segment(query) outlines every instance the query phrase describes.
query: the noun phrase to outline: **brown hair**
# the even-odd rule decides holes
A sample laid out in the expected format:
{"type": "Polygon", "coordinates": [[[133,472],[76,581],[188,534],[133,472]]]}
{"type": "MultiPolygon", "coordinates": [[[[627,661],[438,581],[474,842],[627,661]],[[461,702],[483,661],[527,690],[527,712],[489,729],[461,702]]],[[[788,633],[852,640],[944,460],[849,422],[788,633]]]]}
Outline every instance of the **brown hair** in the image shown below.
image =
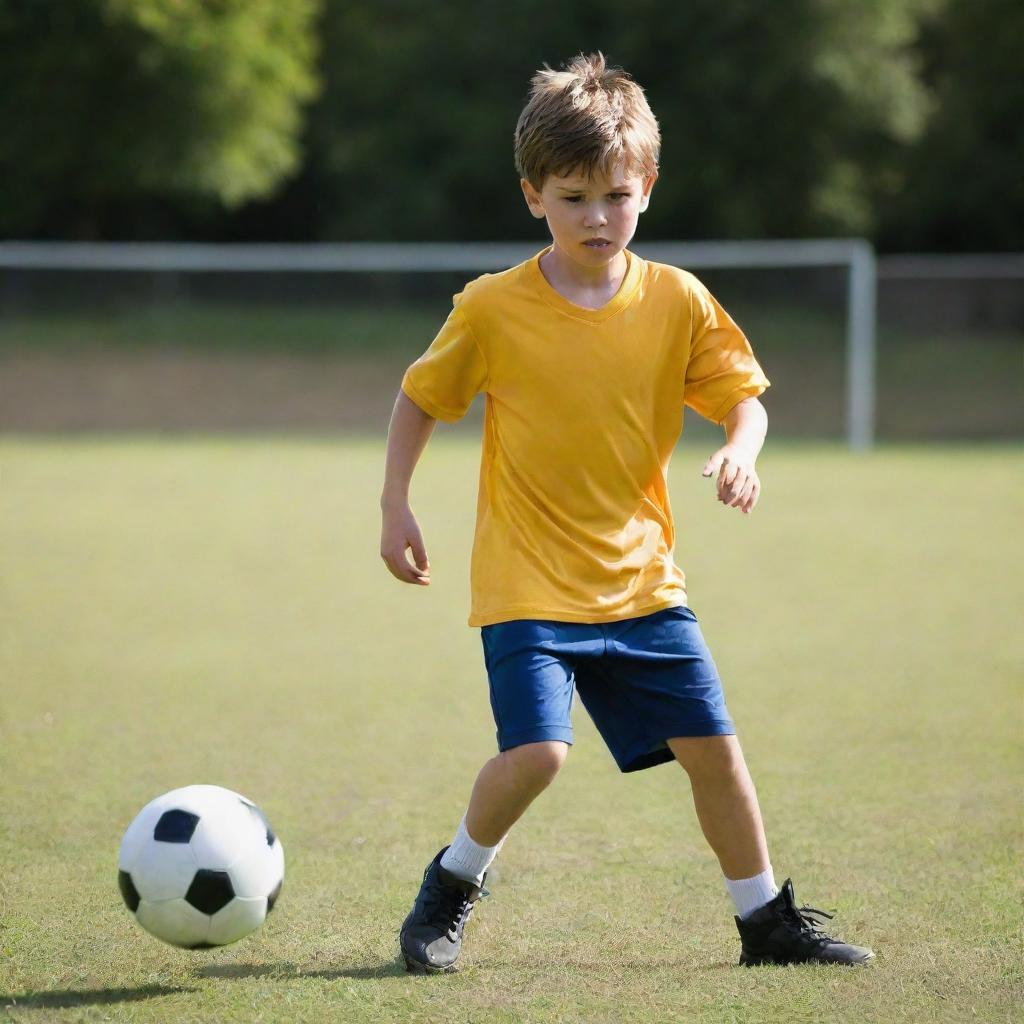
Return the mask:
{"type": "Polygon", "coordinates": [[[532,77],[530,95],[516,125],[514,150],[516,171],[539,191],[549,175],[562,175],[578,169],[589,176],[598,167],[607,173],[622,160],[627,174],[648,175],[657,169],[660,150],[660,131],[642,88],[620,67],[607,67],[603,53],[579,54],[557,72],[546,65],[532,77]]]}

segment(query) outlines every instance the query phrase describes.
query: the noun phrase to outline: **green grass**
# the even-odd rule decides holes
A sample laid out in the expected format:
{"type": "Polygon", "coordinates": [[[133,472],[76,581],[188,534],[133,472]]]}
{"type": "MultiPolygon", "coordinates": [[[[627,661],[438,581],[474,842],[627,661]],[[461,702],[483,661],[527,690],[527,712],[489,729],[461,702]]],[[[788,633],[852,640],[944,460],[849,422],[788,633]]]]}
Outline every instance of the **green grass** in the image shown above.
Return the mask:
{"type": "Polygon", "coordinates": [[[873,969],[736,969],[737,937],[717,866],[699,833],[683,772],[673,764],[622,777],[581,708],[576,711],[577,742],[561,775],[514,830],[494,870],[494,895],[473,915],[461,973],[441,978],[407,977],[397,964],[396,934],[428,859],[456,828],[477,768],[495,750],[478,632],[465,626],[478,451],[476,443],[442,427],[424,455],[412,493],[433,565],[430,589],[399,585],[378,558],[380,440],[88,439],[0,440],[0,865],[0,1019],[20,1021],[670,1022],[908,1022],[1017,1020],[1021,1003],[1020,856],[1022,589],[1018,570],[1024,455],[1018,446],[882,450],[860,459],[828,447],[771,445],[762,460],[764,502],[750,519],[721,508],[698,475],[706,447],[683,441],[673,467],[673,500],[691,597],[712,646],[760,793],[778,877],[793,876],[799,901],[838,909],[837,931],[878,951],[873,969]],[[198,780],[233,787],[260,802],[284,841],[289,870],[280,903],[264,929],[232,948],[192,954],[165,947],[137,929],[116,892],[116,851],[124,827],[150,797],[198,780]]]}

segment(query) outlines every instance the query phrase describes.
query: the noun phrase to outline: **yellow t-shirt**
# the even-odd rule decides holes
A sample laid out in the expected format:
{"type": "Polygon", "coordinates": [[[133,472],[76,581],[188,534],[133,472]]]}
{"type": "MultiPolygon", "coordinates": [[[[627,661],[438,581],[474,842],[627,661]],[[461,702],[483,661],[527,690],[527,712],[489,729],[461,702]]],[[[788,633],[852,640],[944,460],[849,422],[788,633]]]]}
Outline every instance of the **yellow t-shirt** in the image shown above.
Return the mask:
{"type": "Polygon", "coordinates": [[[761,394],[769,384],[741,331],[695,276],[675,267],[647,261],[627,251],[628,268],[618,292],[596,311],[575,305],[549,285],[538,264],[546,249],[514,268],[474,279],[453,300],[453,311],[427,351],[406,370],[401,386],[406,395],[431,416],[451,423],[463,417],[478,391],[486,395],[476,528],[472,554],[470,627],[527,617],[571,622],[610,622],[686,603],[685,577],[673,560],[675,534],[667,484],[669,461],[681,431],[684,404],[719,423],[741,399],[761,394]]]}

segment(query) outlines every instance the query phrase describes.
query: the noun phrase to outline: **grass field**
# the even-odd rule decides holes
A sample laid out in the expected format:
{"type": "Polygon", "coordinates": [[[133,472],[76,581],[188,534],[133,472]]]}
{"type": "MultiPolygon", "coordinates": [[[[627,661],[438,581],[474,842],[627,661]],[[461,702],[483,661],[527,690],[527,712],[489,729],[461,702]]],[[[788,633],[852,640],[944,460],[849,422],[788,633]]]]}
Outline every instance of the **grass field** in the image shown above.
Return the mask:
{"type": "Polygon", "coordinates": [[[427,861],[458,825],[476,769],[495,750],[478,632],[465,627],[478,443],[441,427],[422,460],[412,493],[433,565],[431,588],[403,587],[385,571],[378,554],[382,439],[85,438],[0,440],[0,1019],[18,1021],[653,1022],[946,1022],[1019,1020],[1021,1001],[1022,588],[1019,564],[1024,454],[1019,446],[892,448],[859,459],[833,447],[770,445],[761,462],[764,502],[749,519],[721,508],[698,473],[708,449],[683,441],[673,466],[673,499],[692,602],[715,654],[760,793],[779,881],[792,874],[799,902],[837,910],[836,931],[877,951],[872,969],[735,969],[738,941],[717,866],[699,833],[682,770],[672,765],[620,776],[581,707],[576,710],[577,742],[561,775],[514,830],[493,872],[493,894],[473,915],[460,974],[410,978],[398,965],[396,935],[427,861]],[[261,803],[283,840],[289,868],[282,897],[264,929],[232,948],[181,953],[142,934],[121,904],[115,881],[119,836],[141,805],[164,790],[198,781],[231,786],[261,803]]]}

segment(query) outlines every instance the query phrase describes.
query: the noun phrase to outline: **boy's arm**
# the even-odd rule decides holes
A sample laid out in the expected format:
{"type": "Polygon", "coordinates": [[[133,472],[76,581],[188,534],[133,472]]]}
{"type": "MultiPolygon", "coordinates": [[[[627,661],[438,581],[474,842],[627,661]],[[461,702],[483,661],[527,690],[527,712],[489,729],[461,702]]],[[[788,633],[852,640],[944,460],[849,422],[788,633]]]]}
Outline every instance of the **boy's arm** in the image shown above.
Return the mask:
{"type": "Polygon", "coordinates": [[[426,413],[400,389],[393,411],[388,434],[385,478],[380,503],[382,512],[381,555],[391,573],[402,582],[430,585],[429,561],[420,530],[409,504],[409,491],[412,474],[438,420],[426,413]],[[407,547],[412,549],[415,565],[409,563],[405,554],[407,547]]]}
{"type": "Polygon", "coordinates": [[[740,508],[747,515],[756,505],[760,492],[760,483],[755,468],[756,459],[763,445],[767,429],[767,413],[757,397],[749,397],[740,402],[728,413],[723,422],[727,442],[709,458],[703,470],[703,477],[709,477],[717,471],[717,498],[728,506],[740,508]]]}

